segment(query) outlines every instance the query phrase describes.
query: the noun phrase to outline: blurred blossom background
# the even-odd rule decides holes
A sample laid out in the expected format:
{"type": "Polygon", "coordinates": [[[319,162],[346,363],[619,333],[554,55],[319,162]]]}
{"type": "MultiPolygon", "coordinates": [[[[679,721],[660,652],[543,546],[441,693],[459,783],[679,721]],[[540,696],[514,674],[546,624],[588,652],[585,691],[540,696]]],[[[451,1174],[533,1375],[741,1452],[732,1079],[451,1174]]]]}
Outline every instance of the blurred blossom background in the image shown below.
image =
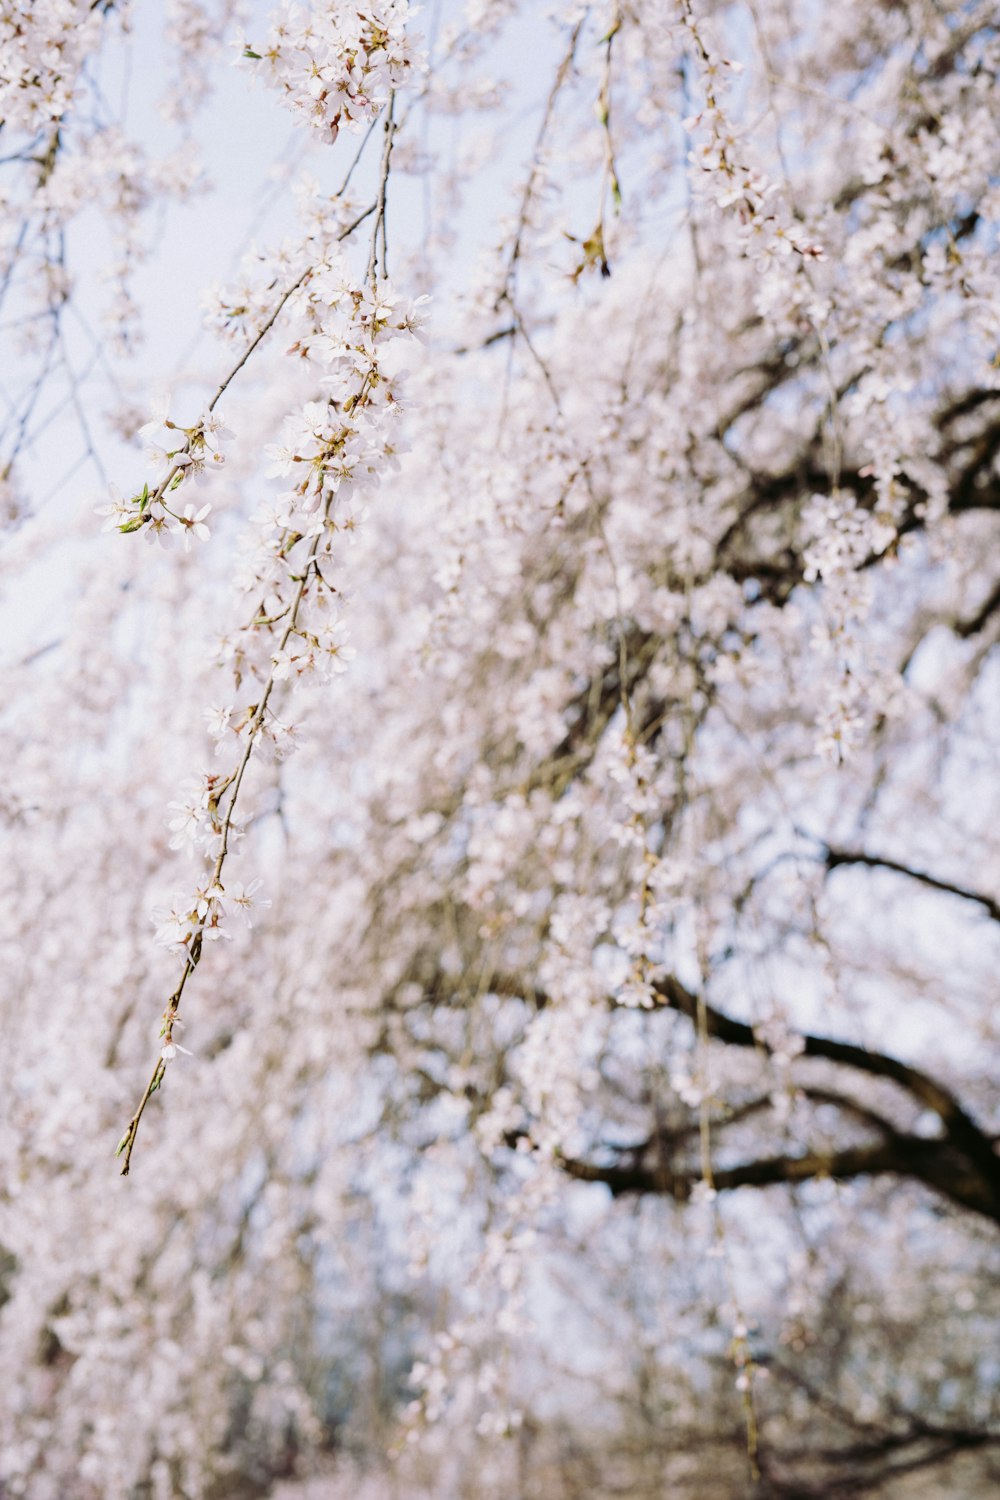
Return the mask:
{"type": "Polygon", "coordinates": [[[738,0],[302,0],[14,0],[0,8],[0,826],[0,1496],[39,1500],[654,1500],[986,1500],[1000,1485],[997,1090],[1000,391],[996,12],[982,0],[738,0]]]}

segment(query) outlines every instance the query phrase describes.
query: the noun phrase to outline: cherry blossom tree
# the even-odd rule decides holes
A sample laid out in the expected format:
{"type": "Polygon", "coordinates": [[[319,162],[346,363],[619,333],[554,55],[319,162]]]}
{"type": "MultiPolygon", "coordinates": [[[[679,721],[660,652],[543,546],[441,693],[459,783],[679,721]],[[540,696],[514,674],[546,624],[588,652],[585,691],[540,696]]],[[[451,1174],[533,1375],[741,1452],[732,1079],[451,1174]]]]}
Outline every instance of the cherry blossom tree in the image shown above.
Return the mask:
{"type": "Polygon", "coordinates": [[[1,301],[7,350],[0,452],[5,651],[0,1222],[0,1494],[50,1500],[371,1496],[985,1496],[997,1485],[997,1231],[1000,1209],[994,996],[1000,947],[1000,813],[991,769],[998,724],[1000,32],[985,0],[520,3],[516,0],[165,1],[13,0],[0,6],[1,301]],[[161,303],[174,225],[209,223],[212,163],[226,220],[251,180],[262,192],[229,277],[161,303]],[[266,174],[229,112],[237,88],[243,118],[270,120],[280,169],[266,174]],[[211,335],[188,362],[157,365],[165,324],[211,335]]]}

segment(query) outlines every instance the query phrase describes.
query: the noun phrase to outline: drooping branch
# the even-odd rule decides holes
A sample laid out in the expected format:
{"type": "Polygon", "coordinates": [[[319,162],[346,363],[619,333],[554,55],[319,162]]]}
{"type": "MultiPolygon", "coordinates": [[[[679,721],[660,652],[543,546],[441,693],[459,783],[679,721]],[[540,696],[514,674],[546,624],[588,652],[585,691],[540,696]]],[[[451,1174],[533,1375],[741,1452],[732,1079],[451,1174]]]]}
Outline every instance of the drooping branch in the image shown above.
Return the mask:
{"type": "MultiPolygon", "coordinates": [[[[930,1142],[901,1135],[894,1139],[906,1149],[894,1153],[893,1166],[875,1156],[871,1165],[850,1170],[851,1160],[842,1161],[844,1171],[832,1175],[857,1175],[875,1170],[900,1171],[916,1175],[951,1196],[949,1173],[958,1163],[946,1164],[941,1154],[943,1147],[950,1146],[952,1154],[966,1163],[978,1185],[970,1192],[968,1184],[962,1183],[960,1201],[1000,1223],[1000,1161],[991,1141],[982,1131],[949,1089],[925,1072],[890,1055],[845,1042],[806,1033],[801,1036],[801,1056],[824,1059],[869,1076],[888,1079],[903,1088],[920,1107],[931,1111],[939,1118],[945,1134],[943,1142],[930,1142]],[[937,1151],[916,1150],[933,1146],[937,1151]]],[[[699,999],[672,975],[657,981],[655,988],[663,1003],[704,1027],[707,1035],[730,1045],[752,1048],[769,1055],[771,1049],[749,1024],[734,1019],[699,999]]]]}
{"type": "Polygon", "coordinates": [[[940,878],[926,872],[887,857],[823,845],[825,862],[828,871],[843,866],[854,865],[885,869],[908,877],[935,890],[954,895],[982,906],[994,921],[1000,921],[1000,902],[983,893],[940,878]]]}
{"type": "MultiPolygon", "coordinates": [[[[1000,1442],[999,1434],[962,1427],[932,1427],[912,1417],[902,1431],[868,1431],[854,1441],[810,1450],[810,1460],[824,1467],[817,1476],[805,1480],[796,1470],[801,1454],[797,1448],[784,1452],[769,1443],[761,1465],[764,1482],[761,1500],[853,1500],[906,1475],[920,1473],[952,1459],[957,1454],[990,1447],[1000,1442]]],[[[805,1393],[815,1406],[829,1410],[830,1401],[790,1367],[766,1355],[757,1357],[757,1364],[805,1393]]],[[[846,1411],[833,1412],[834,1418],[849,1429],[858,1427],[846,1411]]]]}
{"type": "MultiPolygon", "coordinates": [[[[746,490],[736,503],[736,514],[716,541],[716,563],[739,582],[756,579],[764,596],[773,604],[784,605],[804,578],[804,560],[799,545],[788,539],[776,550],[772,544],[761,551],[753,546],[752,526],[761,517],[787,512],[814,492],[826,493],[831,482],[822,456],[822,431],[817,427],[796,458],[773,472],[746,469],[746,490]]],[[[996,400],[996,393],[975,388],[931,418],[941,437],[936,459],[947,467],[949,475],[948,511],[955,514],[976,510],[997,510],[1000,498],[993,467],[1000,445],[1000,421],[990,415],[976,436],[959,440],[949,436],[950,423],[996,400]]],[[[908,498],[897,528],[900,536],[919,531],[925,524],[929,497],[919,474],[904,473],[908,498]]],[[[841,470],[839,485],[855,496],[861,508],[872,509],[877,504],[877,488],[870,466],[851,465],[841,470]]],[[[742,402],[735,410],[738,417],[790,377],[781,354],[772,362],[764,362],[759,367],[765,378],[758,398],[742,402]]],[[[962,639],[977,633],[998,606],[995,589],[978,612],[952,625],[962,639]]],[[[722,421],[716,435],[721,442],[729,428],[729,418],[722,421]]],[[[838,399],[846,397],[855,381],[850,379],[837,393],[838,399]]],[[[873,554],[863,566],[876,565],[882,554],[873,554]]]]}
{"type": "MultiPolygon", "coordinates": [[[[717,1191],[795,1183],[827,1177],[843,1180],[891,1174],[916,1180],[955,1204],[1000,1224],[1000,1161],[994,1143],[945,1085],[924,1071],[893,1056],[832,1038],[805,1033],[798,1036],[798,1056],[831,1062],[855,1076],[885,1079],[902,1088],[913,1104],[938,1116],[944,1134],[932,1139],[898,1128],[885,1114],[837,1088],[806,1084],[796,1091],[812,1104],[833,1106],[855,1126],[877,1133],[877,1140],[836,1150],[822,1148],[756,1157],[732,1167],[713,1169],[713,1184],[717,1191]]],[[[561,1167],[575,1179],[605,1183],[615,1195],[658,1192],[685,1202],[702,1178],[702,1169],[678,1161],[696,1129],[681,1128],[659,1131],[639,1142],[604,1148],[609,1161],[561,1158],[561,1167]]],[[[685,1016],[711,1040],[770,1056],[774,1048],[749,1024],[734,1018],[703,1001],[672,975],[657,980],[653,988],[662,1005],[685,1016]]],[[[489,979],[490,993],[523,1000],[540,1012],[552,1003],[544,989],[521,981],[517,975],[496,973],[489,979]]],[[[464,1002],[453,981],[439,972],[424,979],[424,992],[433,1006],[464,1002]]],[[[712,1123],[713,1135],[770,1106],[770,1099],[747,1101],[712,1123]]],[[[508,1141],[515,1146],[518,1131],[508,1141]]]]}
{"type": "MultiPolygon", "coordinates": [[[[887,1174],[916,1179],[958,1205],[1000,1223],[1000,1211],[992,1188],[946,1141],[926,1139],[909,1135],[893,1135],[889,1139],[835,1151],[814,1150],[798,1154],[777,1154],[753,1159],[729,1168],[713,1167],[712,1186],[719,1192],[740,1188],[798,1184],[827,1177],[843,1181],[887,1174]]],[[[616,1161],[606,1164],[563,1157],[560,1164],[569,1176],[579,1180],[606,1184],[614,1196],[642,1193],[670,1195],[680,1202],[686,1202],[704,1178],[698,1166],[675,1168],[654,1160],[649,1163],[616,1161]]]]}
{"type": "Polygon", "coordinates": [[[969,639],[982,631],[992,617],[1000,608],[1000,581],[998,581],[978,609],[971,614],[957,619],[953,627],[956,634],[962,639],[969,639]]]}

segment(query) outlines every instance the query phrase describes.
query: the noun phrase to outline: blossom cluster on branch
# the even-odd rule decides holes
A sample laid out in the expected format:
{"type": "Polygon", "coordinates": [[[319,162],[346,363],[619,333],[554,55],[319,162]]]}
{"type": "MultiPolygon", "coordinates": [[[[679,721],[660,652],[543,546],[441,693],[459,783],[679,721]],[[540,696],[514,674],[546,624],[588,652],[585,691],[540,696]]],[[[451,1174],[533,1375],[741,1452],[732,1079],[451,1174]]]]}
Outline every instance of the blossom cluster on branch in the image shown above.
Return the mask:
{"type": "Polygon", "coordinates": [[[259,47],[241,41],[243,53],[268,86],[279,90],[287,105],[301,115],[330,142],[335,141],[342,123],[357,125],[372,123],[396,89],[412,84],[420,69],[420,52],[415,47],[408,23],[410,12],[409,0],[384,0],[339,7],[321,5],[306,7],[284,1],[259,47]]]}
{"type": "Polygon", "coordinates": [[[1000,907],[992,745],[997,735],[1000,222],[996,7],[984,0],[707,3],[703,0],[388,3],[173,0],[164,8],[6,4],[1,297],[12,354],[0,394],[0,609],[12,643],[2,678],[0,1171],[0,1491],[38,1500],[209,1500],[311,1481],[318,1495],[500,1496],[588,1489],[737,1500],[753,1470],[775,1494],[887,1490],[924,1465],[956,1496],[983,1484],[1000,1426],[989,1370],[996,1338],[997,1112],[990,1079],[1000,907]],[[197,241],[198,144],[229,185],[197,241]],[[127,106],[149,79],[167,94],[167,127],[127,106]],[[197,284],[177,290],[177,198],[197,284]],[[96,271],[79,237],[112,225],[115,246],[96,271]],[[266,89],[290,131],[259,151],[266,89]],[[97,334],[109,268],[117,340],[97,334]],[[141,309],[147,251],[158,290],[141,309]]]}

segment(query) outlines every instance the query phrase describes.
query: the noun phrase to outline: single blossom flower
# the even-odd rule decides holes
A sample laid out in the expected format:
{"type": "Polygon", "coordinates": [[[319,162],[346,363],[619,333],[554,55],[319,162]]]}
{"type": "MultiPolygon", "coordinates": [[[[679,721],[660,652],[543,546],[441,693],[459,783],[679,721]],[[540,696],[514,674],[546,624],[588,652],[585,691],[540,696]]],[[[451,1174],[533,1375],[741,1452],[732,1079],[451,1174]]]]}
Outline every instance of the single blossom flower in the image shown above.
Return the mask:
{"type": "Polygon", "coordinates": [[[252,910],[270,907],[271,903],[270,899],[258,897],[256,893],[262,884],[261,878],[256,878],[245,885],[240,882],[230,884],[224,896],[225,903],[241,914],[248,928],[252,928],[253,922],[250,914],[252,910]]]}
{"type": "Polygon", "coordinates": [[[212,509],[211,504],[205,504],[196,513],[192,504],[188,504],[185,508],[183,515],[176,517],[173,532],[183,537],[185,549],[189,551],[192,536],[203,542],[209,540],[210,534],[208,526],[204,523],[204,519],[212,509]]]}
{"type": "Polygon", "coordinates": [[[107,518],[101,529],[103,533],[116,530],[123,524],[134,518],[136,513],[131,504],[124,499],[118,487],[109,483],[108,492],[110,503],[94,508],[95,514],[107,518]]]}
{"type": "Polygon", "coordinates": [[[175,1059],[179,1053],[189,1056],[193,1056],[190,1050],[172,1040],[161,1049],[160,1056],[164,1062],[169,1062],[175,1059]]]}

